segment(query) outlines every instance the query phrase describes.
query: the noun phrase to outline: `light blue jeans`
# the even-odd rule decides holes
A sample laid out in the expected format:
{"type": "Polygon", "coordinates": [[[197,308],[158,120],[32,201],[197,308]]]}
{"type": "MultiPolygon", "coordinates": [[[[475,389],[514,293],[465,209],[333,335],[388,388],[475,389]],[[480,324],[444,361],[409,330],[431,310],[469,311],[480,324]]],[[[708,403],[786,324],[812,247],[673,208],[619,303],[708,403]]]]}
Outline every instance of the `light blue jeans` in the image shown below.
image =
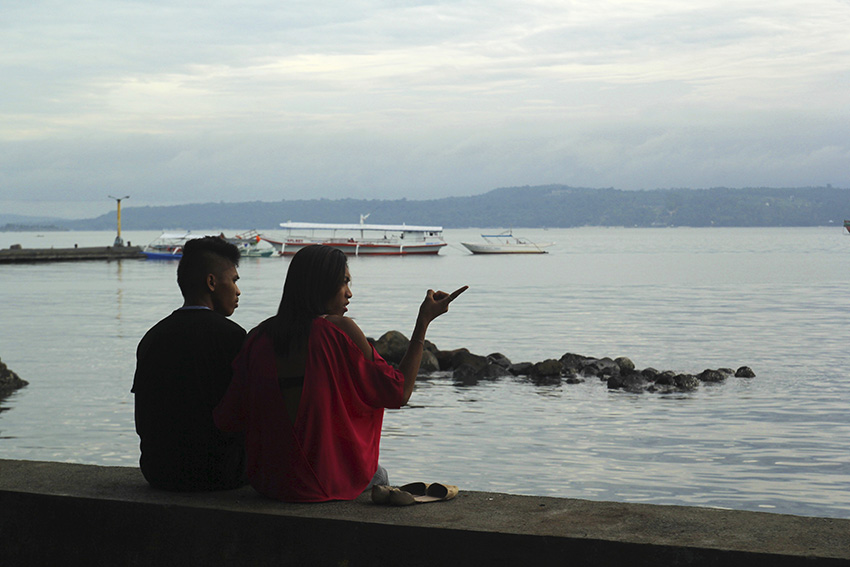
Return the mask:
{"type": "Polygon", "coordinates": [[[368,490],[377,485],[388,486],[389,484],[388,473],[386,469],[379,464],[376,472],[369,484],[365,489],[368,490]]]}

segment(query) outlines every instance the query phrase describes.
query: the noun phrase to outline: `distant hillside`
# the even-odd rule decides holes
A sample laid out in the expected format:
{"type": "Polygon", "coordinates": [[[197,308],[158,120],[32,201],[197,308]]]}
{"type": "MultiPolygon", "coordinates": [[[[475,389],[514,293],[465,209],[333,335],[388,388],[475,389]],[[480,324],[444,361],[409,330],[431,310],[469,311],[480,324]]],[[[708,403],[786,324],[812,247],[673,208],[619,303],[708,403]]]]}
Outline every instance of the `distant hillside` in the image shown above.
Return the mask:
{"type": "MultiPolygon", "coordinates": [[[[191,229],[274,229],[283,221],[357,223],[361,214],[370,214],[368,222],[440,225],[447,228],[477,227],[676,226],[723,226],[727,227],[770,226],[816,226],[842,222],[844,216],[850,217],[850,190],[828,187],[789,188],[749,188],[676,189],[629,191],[610,188],[604,189],[577,188],[559,185],[500,188],[477,196],[444,198],[431,200],[386,200],[326,199],[271,202],[215,203],[157,207],[124,207],[121,226],[126,230],[191,229]]],[[[115,227],[114,212],[92,219],[73,221],[53,221],[57,225],[78,230],[109,230],[115,227]]]]}
{"type": "Polygon", "coordinates": [[[42,232],[53,231],[60,231],[69,230],[64,225],[59,226],[60,221],[52,217],[34,216],[27,216],[14,214],[0,213],[0,232],[7,232],[30,231],[37,230],[42,232]]]}
{"type": "Polygon", "coordinates": [[[0,226],[0,232],[24,232],[37,231],[41,232],[62,231],[67,231],[67,228],[57,226],[54,224],[45,224],[29,223],[23,222],[25,223],[7,223],[0,226]]]}

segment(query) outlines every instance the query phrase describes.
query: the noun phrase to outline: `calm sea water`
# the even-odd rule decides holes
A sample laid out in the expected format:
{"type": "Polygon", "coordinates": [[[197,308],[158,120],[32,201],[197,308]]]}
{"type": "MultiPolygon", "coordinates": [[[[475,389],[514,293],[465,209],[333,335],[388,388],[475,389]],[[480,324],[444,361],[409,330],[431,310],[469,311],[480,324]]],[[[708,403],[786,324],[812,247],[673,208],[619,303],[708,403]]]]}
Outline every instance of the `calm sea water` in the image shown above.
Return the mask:
{"type": "MultiPolygon", "coordinates": [[[[850,518],[850,402],[846,323],[850,305],[850,240],[839,227],[778,229],[615,229],[515,230],[530,239],[556,242],[549,255],[517,257],[469,255],[459,242],[478,239],[479,230],[447,230],[448,245],[437,258],[355,258],[350,261],[354,296],[349,313],[371,337],[395,328],[409,335],[417,307],[428,287],[450,290],[467,283],[471,288],[432,326],[427,337],[444,350],[464,346],[479,354],[501,352],[515,362],[558,358],[567,351],[593,356],[629,356],[638,366],[697,373],[706,368],[752,366],[756,379],[732,379],[682,395],[634,394],[608,390],[602,381],[543,386],[512,378],[465,387],[442,375],[420,381],[409,406],[386,414],[381,457],[396,484],[417,480],[454,483],[465,489],[615,501],[692,505],[831,517],[850,518]]],[[[131,388],[136,344],[149,327],[181,303],[172,262],[125,261],[0,266],[0,358],[31,384],[2,402],[0,414],[0,457],[135,466],[138,458],[131,388]]],[[[243,295],[234,319],[248,329],[275,311],[288,263],[287,258],[245,259],[240,268],[243,295]]],[[[111,232],[0,233],[0,248],[16,243],[31,247],[111,244],[111,232]]],[[[158,236],[150,232],[126,232],[124,238],[140,245],[158,236]]]]}

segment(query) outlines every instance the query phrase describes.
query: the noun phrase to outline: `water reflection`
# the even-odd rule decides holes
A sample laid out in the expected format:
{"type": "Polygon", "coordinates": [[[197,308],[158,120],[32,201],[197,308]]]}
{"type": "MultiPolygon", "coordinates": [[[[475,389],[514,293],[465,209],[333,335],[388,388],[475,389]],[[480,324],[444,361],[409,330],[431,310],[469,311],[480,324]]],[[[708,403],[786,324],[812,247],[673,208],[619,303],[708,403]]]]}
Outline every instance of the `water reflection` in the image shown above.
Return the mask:
{"type": "Polygon", "coordinates": [[[120,322],[122,318],[123,300],[124,289],[123,280],[123,260],[119,260],[115,263],[116,267],[116,285],[115,287],[116,299],[115,303],[116,307],[116,319],[120,322]]]}

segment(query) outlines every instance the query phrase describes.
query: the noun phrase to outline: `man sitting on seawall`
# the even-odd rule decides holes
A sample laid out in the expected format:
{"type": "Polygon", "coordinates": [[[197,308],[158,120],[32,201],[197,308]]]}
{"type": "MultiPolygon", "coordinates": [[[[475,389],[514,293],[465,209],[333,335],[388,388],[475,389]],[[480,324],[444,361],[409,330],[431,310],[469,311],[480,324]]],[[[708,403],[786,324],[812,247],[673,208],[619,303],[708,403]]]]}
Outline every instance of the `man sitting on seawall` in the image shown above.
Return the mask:
{"type": "Polygon", "coordinates": [[[232,378],[231,363],[240,350],[246,335],[244,328],[228,319],[238,305],[239,294],[237,268],[240,255],[238,248],[217,236],[186,241],[177,271],[177,281],[184,299],[184,305],[149,330],[138,345],[134,385],[136,430],[141,440],[140,468],[148,483],[155,488],[178,491],[193,491],[230,489],[246,484],[244,435],[219,431],[213,422],[212,411],[227,390],[232,378]]]}

